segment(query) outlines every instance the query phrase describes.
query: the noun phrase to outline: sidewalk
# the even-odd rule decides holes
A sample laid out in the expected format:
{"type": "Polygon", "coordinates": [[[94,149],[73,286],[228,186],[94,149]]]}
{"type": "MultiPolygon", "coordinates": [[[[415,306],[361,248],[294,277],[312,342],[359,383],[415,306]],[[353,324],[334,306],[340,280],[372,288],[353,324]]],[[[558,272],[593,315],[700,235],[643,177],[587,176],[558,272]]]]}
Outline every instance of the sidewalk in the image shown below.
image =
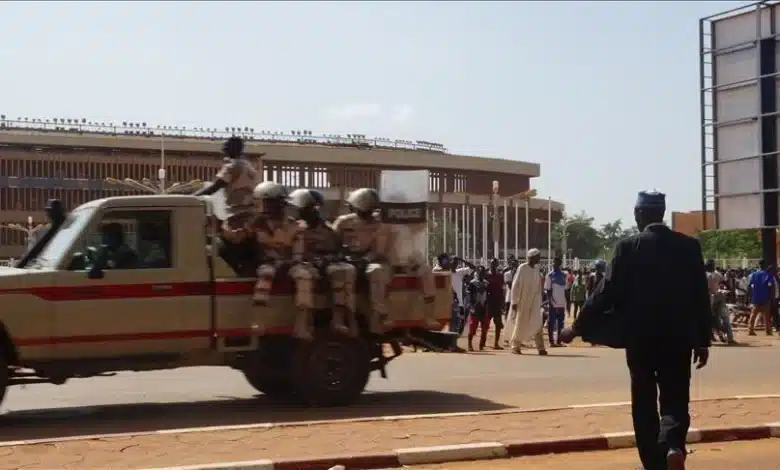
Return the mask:
{"type": "MultiPolygon", "coordinates": [[[[747,470],[777,470],[780,466],[780,439],[768,439],[757,441],[693,445],[688,449],[693,452],[689,457],[686,466],[688,470],[732,470],[740,468],[747,470]]],[[[572,466],[572,456],[564,454],[489,461],[489,464],[484,461],[450,463],[437,465],[408,467],[411,470],[482,470],[488,466],[492,470],[570,470],[572,466]]],[[[639,459],[635,449],[626,449],[576,455],[576,467],[586,469],[611,470],[624,470],[638,467],[639,459]]]]}
{"type": "MultiPolygon", "coordinates": [[[[317,457],[388,452],[392,449],[483,442],[525,441],[591,435],[632,430],[630,412],[627,407],[605,407],[508,414],[496,414],[476,416],[334,424],[178,433],[162,433],[153,435],[98,438],[65,442],[0,447],[0,469],[107,469],[136,469],[262,459],[317,457]]],[[[780,398],[699,402],[693,404],[691,410],[693,426],[699,428],[750,425],[780,422],[780,398]]]]}

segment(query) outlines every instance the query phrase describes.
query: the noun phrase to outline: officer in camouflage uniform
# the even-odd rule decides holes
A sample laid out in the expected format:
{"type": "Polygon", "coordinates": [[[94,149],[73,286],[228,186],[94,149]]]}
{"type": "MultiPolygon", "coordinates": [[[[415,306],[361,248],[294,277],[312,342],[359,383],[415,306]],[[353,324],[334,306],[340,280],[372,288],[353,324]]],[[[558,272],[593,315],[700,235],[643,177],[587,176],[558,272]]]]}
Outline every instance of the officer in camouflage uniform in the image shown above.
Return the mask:
{"type": "Polygon", "coordinates": [[[314,307],[313,284],[316,273],[312,274],[312,269],[303,263],[304,245],[299,226],[295,220],[285,215],[288,194],[283,185],[269,181],[257,184],[253,196],[259,207],[259,212],[251,227],[256,237],[261,252],[253,298],[254,305],[262,311],[256,316],[257,328],[262,329],[262,320],[266,313],[274,279],[285,271],[294,281],[296,290],[295,303],[297,309],[295,323],[295,334],[299,339],[308,340],[313,339],[312,328],[312,315],[314,307]]]}
{"type": "Polygon", "coordinates": [[[341,261],[343,246],[341,238],[327,223],[321,216],[320,209],[325,203],[324,196],[318,191],[311,189],[297,189],[290,194],[289,201],[298,211],[297,215],[304,247],[304,263],[319,280],[326,277],[331,291],[333,307],[331,328],[337,332],[357,336],[359,332],[356,316],[355,288],[356,270],[351,264],[341,261]],[[348,318],[348,327],[344,319],[348,318]]]}
{"type": "Polygon", "coordinates": [[[223,221],[222,230],[223,238],[232,243],[240,243],[252,237],[250,226],[255,215],[255,207],[253,203],[253,192],[257,184],[258,173],[250,161],[244,157],[244,144],[242,139],[234,136],[227,140],[222,147],[225,160],[213,183],[195,192],[194,196],[211,195],[224,188],[226,207],[228,214],[227,220],[223,221]]]}
{"type": "Polygon", "coordinates": [[[351,213],[338,217],[334,223],[333,228],[343,239],[349,256],[361,269],[361,275],[365,274],[369,284],[370,304],[371,310],[368,320],[369,328],[372,333],[381,334],[388,321],[386,307],[387,286],[390,281],[391,269],[387,261],[386,254],[389,248],[389,233],[386,226],[382,224],[378,212],[380,200],[377,191],[371,188],[361,188],[350,193],[346,199],[351,213]]]}

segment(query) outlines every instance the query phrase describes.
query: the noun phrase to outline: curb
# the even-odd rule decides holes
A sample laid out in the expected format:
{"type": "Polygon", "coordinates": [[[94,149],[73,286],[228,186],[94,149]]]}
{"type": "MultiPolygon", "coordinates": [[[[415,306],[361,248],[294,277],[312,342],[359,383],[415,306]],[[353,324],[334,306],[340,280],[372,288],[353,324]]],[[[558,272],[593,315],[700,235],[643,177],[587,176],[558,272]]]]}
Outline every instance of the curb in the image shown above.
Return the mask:
{"type": "MultiPolygon", "coordinates": [[[[371,470],[397,468],[406,466],[434,464],[459,461],[474,461],[505,458],[512,458],[545,454],[596,451],[631,448],[636,446],[634,432],[621,432],[593,436],[573,437],[556,440],[524,441],[510,442],[491,442],[398,449],[384,453],[364,455],[350,455],[305,459],[262,460],[157,468],[145,470],[328,470],[339,465],[348,470],[371,470]]],[[[690,429],[687,438],[687,443],[707,443],[774,438],[780,438],[780,422],[753,426],[696,429],[690,429]]]]}
{"type": "MultiPolygon", "coordinates": [[[[304,421],[253,423],[249,424],[165,429],[150,431],[95,434],[48,438],[8,441],[0,441],[0,448],[15,446],[57,443],[85,440],[96,440],[101,439],[169,434],[178,434],[243,430],[253,430],[277,428],[318,426],[323,425],[380,422],[390,422],[429,419],[435,419],[500,415],[550,412],[581,409],[602,408],[611,408],[631,405],[630,401],[623,402],[612,402],[570,405],[551,407],[525,408],[514,408],[484,411],[460,412],[384,416],[304,421]]],[[[752,395],[739,395],[727,397],[719,397],[691,400],[691,406],[699,403],[762,399],[780,399],[780,394],[756,394],[752,395]]]]}

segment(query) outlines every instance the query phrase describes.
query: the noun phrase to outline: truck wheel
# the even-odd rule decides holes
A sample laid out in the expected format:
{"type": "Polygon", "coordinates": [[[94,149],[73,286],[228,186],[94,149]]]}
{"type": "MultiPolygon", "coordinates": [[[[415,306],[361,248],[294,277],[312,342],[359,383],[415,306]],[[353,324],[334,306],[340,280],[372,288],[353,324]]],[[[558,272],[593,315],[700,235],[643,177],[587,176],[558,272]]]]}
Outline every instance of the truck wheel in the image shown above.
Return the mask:
{"type": "Polygon", "coordinates": [[[351,404],[357,400],[367,385],[371,369],[369,348],[362,340],[328,333],[319,333],[313,341],[300,341],[294,354],[292,372],[296,392],[302,401],[311,406],[341,406],[351,404]]]}
{"type": "Polygon", "coordinates": [[[293,399],[295,392],[290,374],[276,374],[261,368],[247,368],[242,371],[246,379],[253,388],[267,396],[270,400],[286,402],[293,399]]]}

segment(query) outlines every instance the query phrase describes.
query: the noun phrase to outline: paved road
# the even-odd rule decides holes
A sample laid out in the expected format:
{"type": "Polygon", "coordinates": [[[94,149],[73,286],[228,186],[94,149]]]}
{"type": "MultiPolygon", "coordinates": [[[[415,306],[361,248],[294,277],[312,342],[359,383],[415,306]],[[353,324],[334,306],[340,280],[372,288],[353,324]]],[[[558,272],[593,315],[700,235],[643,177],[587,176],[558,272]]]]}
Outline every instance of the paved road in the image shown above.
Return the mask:
{"type": "MultiPolygon", "coordinates": [[[[240,373],[224,368],[194,368],[160,372],[122,373],[112,377],[73,380],[62,386],[41,384],[10,389],[4,405],[5,415],[0,421],[0,441],[76,434],[135,431],[198,426],[241,424],[274,421],[296,421],[368,416],[490,410],[512,407],[533,407],[628,400],[628,380],[621,351],[584,346],[550,350],[551,356],[539,357],[533,351],[519,357],[504,351],[469,354],[408,353],[390,366],[390,380],[375,378],[360,404],[344,409],[298,409],[273,406],[247,384],[240,373]]],[[[729,395],[779,393],[780,377],[776,374],[766,374],[763,366],[776,362],[778,340],[760,339],[751,347],[714,348],[710,367],[695,374],[693,397],[702,398],[729,395]]]]}
{"type": "MultiPolygon", "coordinates": [[[[639,462],[635,450],[629,450],[540,456],[507,460],[496,460],[488,462],[467,462],[430,466],[408,467],[412,470],[480,470],[486,468],[493,470],[512,470],[520,468],[524,470],[569,470],[575,468],[606,470],[624,470],[638,467],[639,462]]],[[[691,447],[693,453],[688,457],[687,470],[733,470],[739,468],[747,470],[780,470],[780,438],[755,441],[696,445],[691,447]]]]}

